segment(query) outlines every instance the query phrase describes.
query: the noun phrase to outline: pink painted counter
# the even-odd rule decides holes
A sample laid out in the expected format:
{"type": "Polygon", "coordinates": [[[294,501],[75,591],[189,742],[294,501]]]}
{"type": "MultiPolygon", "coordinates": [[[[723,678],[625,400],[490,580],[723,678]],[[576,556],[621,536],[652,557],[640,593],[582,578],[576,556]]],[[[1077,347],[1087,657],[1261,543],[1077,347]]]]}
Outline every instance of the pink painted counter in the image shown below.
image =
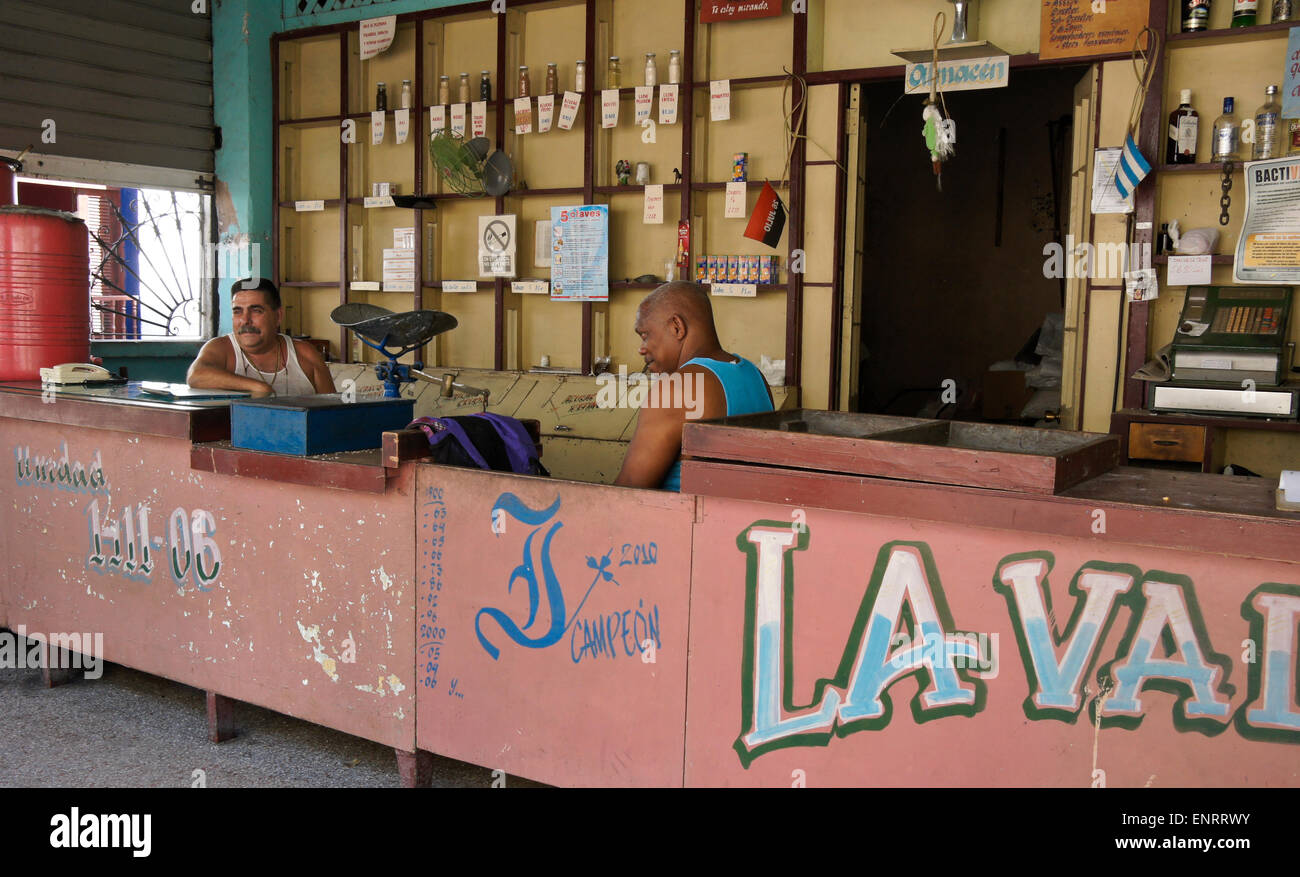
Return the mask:
{"type": "Polygon", "coordinates": [[[385,471],[374,452],[369,464],[338,461],[321,467],[310,484],[278,480],[282,461],[266,455],[234,454],[244,474],[232,474],[231,454],[191,440],[221,438],[224,412],[171,405],[127,406],[111,402],[60,398],[44,405],[39,391],[0,391],[0,431],[14,464],[0,498],[0,551],[9,570],[0,589],[0,623],[31,632],[102,632],[103,658],[409,751],[415,749],[414,634],[415,601],[413,465],[385,471]],[[322,485],[362,481],[378,472],[379,490],[322,485]]]}

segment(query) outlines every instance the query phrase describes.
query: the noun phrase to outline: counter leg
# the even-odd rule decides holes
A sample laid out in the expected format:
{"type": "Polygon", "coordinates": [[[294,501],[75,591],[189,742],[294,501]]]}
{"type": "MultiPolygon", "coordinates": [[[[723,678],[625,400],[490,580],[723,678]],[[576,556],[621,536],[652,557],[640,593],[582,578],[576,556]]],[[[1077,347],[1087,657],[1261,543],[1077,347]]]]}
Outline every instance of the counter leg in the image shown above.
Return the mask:
{"type": "Polygon", "coordinates": [[[234,700],[207,690],[206,695],[209,736],[210,741],[214,743],[224,742],[236,736],[234,724],[234,700]]]}
{"type": "Polygon", "coordinates": [[[41,642],[41,667],[43,684],[47,689],[68,683],[71,679],[71,672],[68,652],[61,648],[56,651],[51,648],[48,642],[41,642]]]}
{"type": "Polygon", "coordinates": [[[425,751],[408,752],[400,749],[395,749],[401,788],[428,788],[432,786],[433,761],[433,754],[425,751]]]}

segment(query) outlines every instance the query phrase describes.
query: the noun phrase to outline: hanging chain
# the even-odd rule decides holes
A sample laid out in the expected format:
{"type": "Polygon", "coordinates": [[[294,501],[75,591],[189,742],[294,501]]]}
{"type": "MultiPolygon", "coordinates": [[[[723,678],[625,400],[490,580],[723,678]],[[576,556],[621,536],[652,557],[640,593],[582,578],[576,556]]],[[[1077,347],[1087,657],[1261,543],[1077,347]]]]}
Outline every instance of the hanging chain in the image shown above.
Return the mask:
{"type": "Polygon", "coordinates": [[[1229,211],[1231,200],[1229,193],[1232,186],[1233,160],[1228,159],[1223,162],[1222,196],[1220,200],[1221,212],[1219,220],[1221,226],[1227,226],[1230,220],[1229,211]]]}

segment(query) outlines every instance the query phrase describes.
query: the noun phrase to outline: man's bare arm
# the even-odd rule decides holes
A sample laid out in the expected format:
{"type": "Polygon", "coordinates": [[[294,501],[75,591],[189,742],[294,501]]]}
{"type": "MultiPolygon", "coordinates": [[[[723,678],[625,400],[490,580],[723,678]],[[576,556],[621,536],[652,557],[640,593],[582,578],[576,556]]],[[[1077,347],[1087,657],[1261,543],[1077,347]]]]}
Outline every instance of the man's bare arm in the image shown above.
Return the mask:
{"type": "Polygon", "coordinates": [[[230,341],[223,336],[208,341],[201,350],[198,356],[187,372],[187,384],[194,388],[235,390],[250,392],[255,397],[262,397],[270,395],[272,389],[264,382],[255,378],[235,374],[230,368],[230,361],[227,356],[230,351],[230,341]]]}
{"type": "Polygon", "coordinates": [[[305,342],[294,341],[295,349],[301,366],[318,394],[335,393],[336,389],[332,376],[318,348],[305,342]]]}
{"type": "Polygon", "coordinates": [[[654,489],[659,487],[669,470],[680,455],[685,411],[679,406],[665,407],[646,407],[641,409],[636,430],[631,441],[620,472],[614,485],[654,489]]]}

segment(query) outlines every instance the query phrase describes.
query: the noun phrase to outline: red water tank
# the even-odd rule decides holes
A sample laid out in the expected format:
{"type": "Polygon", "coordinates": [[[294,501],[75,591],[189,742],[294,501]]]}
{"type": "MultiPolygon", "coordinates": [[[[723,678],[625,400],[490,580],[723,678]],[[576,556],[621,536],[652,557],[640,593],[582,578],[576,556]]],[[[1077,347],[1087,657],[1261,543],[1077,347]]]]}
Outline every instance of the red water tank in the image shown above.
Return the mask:
{"type": "Polygon", "coordinates": [[[0,206],[0,380],[40,381],[39,369],[62,363],[89,361],[89,260],[88,233],[84,222],[72,214],[35,207],[0,206]]]}

